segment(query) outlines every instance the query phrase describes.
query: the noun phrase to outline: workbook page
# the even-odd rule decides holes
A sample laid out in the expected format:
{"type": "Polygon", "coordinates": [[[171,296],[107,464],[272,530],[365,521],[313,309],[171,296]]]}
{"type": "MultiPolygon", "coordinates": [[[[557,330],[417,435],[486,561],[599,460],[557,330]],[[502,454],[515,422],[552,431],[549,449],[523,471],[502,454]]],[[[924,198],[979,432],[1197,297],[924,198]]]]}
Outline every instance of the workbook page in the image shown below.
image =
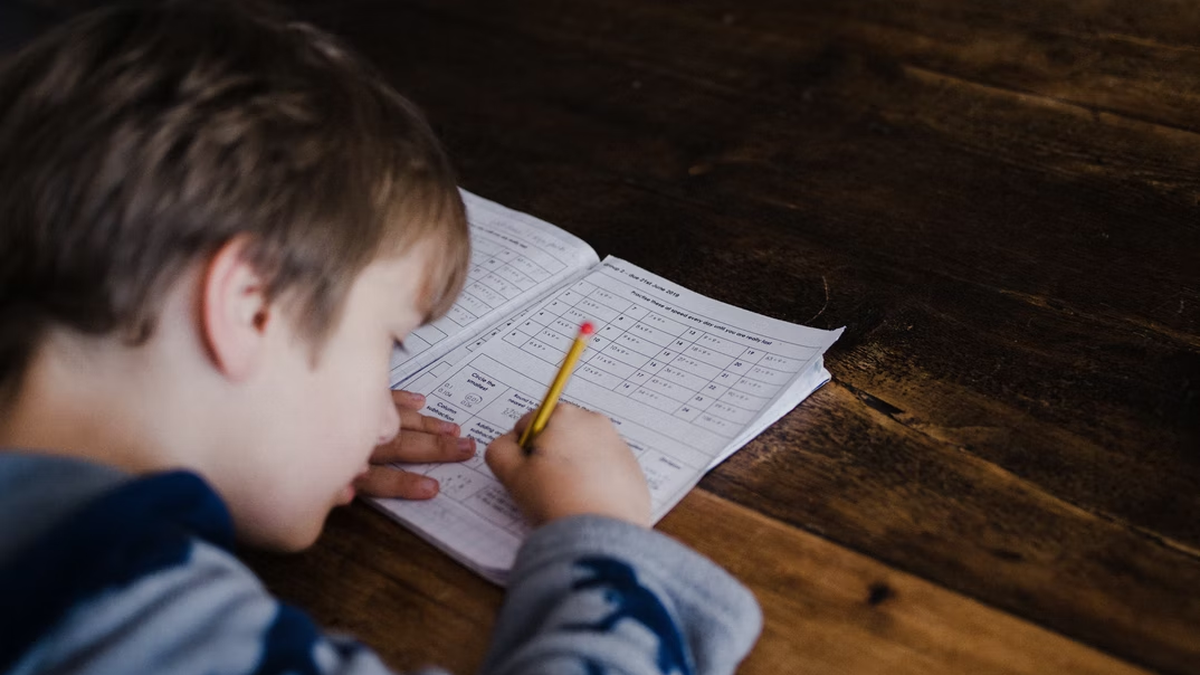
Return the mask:
{"type": "Polygon", "coordinates": [[[414,331],[393,354],[391,365],[391,381],[393,386],[456,347],[479,336],[485,329],[524,304],[532,302],[598,262],[598,256],[586,242],[558,227],[461,190],[469,221],[472,252],[471,265],[463,291],[446,316],[414,331]]]}
{"type": "Polygon", "coordinates": [[[583,321],[592,321],[597,329],[564,392],[563,400],[607,414],[635,453],[650,485],[656,522],[711,468],[829,379],[822,365],[822,354],[841,334],[778,321],[704,297],[619,259],[609,257],[586,276],[527,310],[520,321],[509,321],[507,330],[458,358],[438,362],[405,385],[428,396],[424,414],[455,422],[479,442],[480,454],[465,463],[414,465],[404,467],[439,479],[443,488],[431,502],[379,501],[381,507],[494,580],[501,580],[529,526],[484,462],[482,449],[495,437],[510,430],[517,419],[539,403],[583,321]]]}

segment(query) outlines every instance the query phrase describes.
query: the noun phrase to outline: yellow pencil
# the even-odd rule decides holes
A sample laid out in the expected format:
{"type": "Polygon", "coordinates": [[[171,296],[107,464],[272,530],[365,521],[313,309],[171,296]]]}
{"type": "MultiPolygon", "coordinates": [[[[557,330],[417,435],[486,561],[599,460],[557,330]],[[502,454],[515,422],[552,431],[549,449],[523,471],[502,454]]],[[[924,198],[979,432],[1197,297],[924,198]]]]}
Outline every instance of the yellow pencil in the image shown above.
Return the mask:
{"type": "Polygon", "coordinates": [[[587,344],[588,339],[594,332],[593,323],[585,321],[580,327],[578,335],[568,351],[559,370],[537,410],[531,422],[522,434],[519,440],[519,445],[528,452],[532,441],[545,427],[557,403],[563,389],[566,385],[573,371],[575,365],[587,344]]]}

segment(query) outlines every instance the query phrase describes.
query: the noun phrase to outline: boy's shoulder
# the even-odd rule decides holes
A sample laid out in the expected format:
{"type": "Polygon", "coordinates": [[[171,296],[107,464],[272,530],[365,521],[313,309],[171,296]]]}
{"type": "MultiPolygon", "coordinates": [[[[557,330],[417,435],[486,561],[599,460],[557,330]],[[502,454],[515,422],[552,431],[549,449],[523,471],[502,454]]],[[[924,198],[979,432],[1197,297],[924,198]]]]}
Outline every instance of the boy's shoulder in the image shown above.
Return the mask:
{"type": "Polygon", "coordinates": [[[131,479],[128,474],[103,465],[67,458],[9,450],[0,450],[0,530],[6,534],[0,541],[0,568],[7,567],[8,562],[31,542],[85,503],[131,479]]]}
{"type": "Polygon", "coordinates": [[[0,525],[8,534],[0,548],[0,596],[5,598],[5,611],[0,614],[0,672],[5,672],[33,650],[46,656],[73,642],[81,646],[103,638],[119,604],[127,617],[139,615],[139,605],[149,605],[159,600],[142,589],[148,581],[186,569],[191,564],[197,540],[183,523],[205,524],[204,535],[220,548],[232,541],[232,531],[220,500],[194,474],[176,473],[138,478],[106,466],[70,458],[6,451],[0,454],[0,525]],[[82,616],[96,614],[96,620],[74,621],[89,604],[94,611],[83,611],[82,616]]]}
{"type": "Polygon", "coordinates": [[[0,453],[0,528],[7,534],[0,546],[0,570],[8,571],[24,565],[37,565],[37,569],[48,570],[48,565],[65,565],[112,573],[116,570],[95,564],[102,551],[110,551],[120,546],[138,543],[160,546],[171,540],[191,540],[195,535],[226,550],[232,545],[233,531],[229,515],[219,497],[198,476],[184,471],[137,477],[105,465],[68,457],[6,450],[0,453]]]}
{"type": "Polygon", "coordinates": [[[232,554],[233,527],[221,499],[196,475],[180,471],[136,478],[104,466],[68,459],[0,451],[0,527],[13,527],[0,549],[0,597],[5,597],[5,609],[0,614],[0,672],[52,669],[86,653],[90,672],[252,672],[272,659],[282,659],[281,666],[297,656],[316,673],[312,660],[323,651],[339,650],[329,657],[338,661],[359,647],[329,644],[306,616],[277,602],[232,554]]]}

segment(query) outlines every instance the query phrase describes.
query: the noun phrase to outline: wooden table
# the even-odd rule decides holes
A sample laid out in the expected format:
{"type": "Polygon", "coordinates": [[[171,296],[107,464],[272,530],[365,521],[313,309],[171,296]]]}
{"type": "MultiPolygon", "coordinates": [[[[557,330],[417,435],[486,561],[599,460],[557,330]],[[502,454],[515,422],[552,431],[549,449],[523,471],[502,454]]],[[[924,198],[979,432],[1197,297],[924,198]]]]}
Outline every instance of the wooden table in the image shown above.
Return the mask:
{"type": "MultiPolygon", "coordinates": [[[[565,227],[594,245],[711,296],[789,321],[848,330],[826,358],[835,380],[718,468],[658,526],[725,565],[755,591],[766,613],[765,631],[741,673],[1200,673],[1200,6],[1186,2],[1110,0],[723,2],[381,0],[300,3],[300,14],[349,38],[431,116],[469,190],[565,227]]],[[[502,593],[364,505],[336,512],[321,543],[300,557],[245,556],[272,588],[332,628],[355,633],[399,670],[434,662],[466,674],[479,665],[502,593]]]]}

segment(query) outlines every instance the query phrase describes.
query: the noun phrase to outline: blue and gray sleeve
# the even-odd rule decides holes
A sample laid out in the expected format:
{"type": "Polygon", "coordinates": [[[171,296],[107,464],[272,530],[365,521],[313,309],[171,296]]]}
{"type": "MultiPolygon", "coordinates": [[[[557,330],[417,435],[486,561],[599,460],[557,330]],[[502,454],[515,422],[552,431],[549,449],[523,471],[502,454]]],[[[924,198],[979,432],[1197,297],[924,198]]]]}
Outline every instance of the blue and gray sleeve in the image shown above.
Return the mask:
{"type": "Polygon", "coordinates": [[[756,640],[762,625],[761,611],[749,591],[712,562],[662,534],[611,519],[585,516],[554,522],[536,531],[524,545],[509,576],[508,597],[500,615],[484,671],[490,675],[577,673],[581,675],[714,675],[732,673],[756,640]]]}

